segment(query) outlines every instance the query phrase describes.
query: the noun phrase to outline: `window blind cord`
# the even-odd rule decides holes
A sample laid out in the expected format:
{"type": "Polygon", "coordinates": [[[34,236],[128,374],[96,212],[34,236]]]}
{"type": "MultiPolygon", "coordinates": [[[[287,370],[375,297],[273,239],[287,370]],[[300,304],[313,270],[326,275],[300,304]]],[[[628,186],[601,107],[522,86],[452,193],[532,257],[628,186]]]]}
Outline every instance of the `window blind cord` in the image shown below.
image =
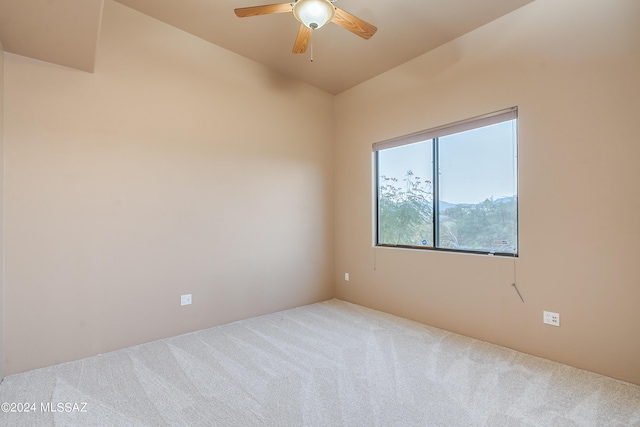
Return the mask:
{"type": "Polygon", "coordinates": [[[516,259],[516,255],[514,250],[513,261],[513,281],[512,286],[515,290],[522,302],[522,303],[526,303],[525,302],[517,286],[517,276],[516,259]]]}

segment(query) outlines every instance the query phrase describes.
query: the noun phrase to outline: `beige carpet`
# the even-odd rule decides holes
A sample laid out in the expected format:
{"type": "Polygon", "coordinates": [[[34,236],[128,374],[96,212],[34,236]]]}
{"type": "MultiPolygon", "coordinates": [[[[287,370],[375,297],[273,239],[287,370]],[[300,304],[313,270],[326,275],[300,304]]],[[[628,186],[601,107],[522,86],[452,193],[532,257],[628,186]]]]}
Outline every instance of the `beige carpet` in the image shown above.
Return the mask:
{"type": "Polygon", "coordinates": [[[217,327],[77,361],[6,377],[0,386],[0,402],[14,403],[15,411],[27,403],[34,412],[0,412],[1,426],[143,426],[460,426],[640,426],[640,387],[426,326],[338,300],[333,300],[217,327]]]}

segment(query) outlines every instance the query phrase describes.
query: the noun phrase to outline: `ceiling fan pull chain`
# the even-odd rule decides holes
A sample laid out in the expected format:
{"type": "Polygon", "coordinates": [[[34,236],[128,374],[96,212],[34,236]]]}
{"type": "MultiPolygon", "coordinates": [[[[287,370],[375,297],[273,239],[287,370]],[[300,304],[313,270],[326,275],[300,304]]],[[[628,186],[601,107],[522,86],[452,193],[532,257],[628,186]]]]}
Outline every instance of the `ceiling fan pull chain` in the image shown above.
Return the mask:
{"type": "Polygon", "coordinates": [[[311,35],[310,38],[310,62],[313,62],[313,43],[311,35]]]}

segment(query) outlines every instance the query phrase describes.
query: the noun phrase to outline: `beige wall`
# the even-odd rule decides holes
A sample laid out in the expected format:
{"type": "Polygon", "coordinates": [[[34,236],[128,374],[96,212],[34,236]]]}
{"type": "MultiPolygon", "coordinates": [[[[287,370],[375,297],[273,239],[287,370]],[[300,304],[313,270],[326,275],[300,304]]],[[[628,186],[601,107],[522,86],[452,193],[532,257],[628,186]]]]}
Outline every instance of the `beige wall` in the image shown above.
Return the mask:
{"type": "Polygon", "coordinates": [[[336,97],[336,291],[337,297],[529,353],[640,384],[640,186],[640,119],[640,3],[636,0],[538,0],[509,15],[336,97]],[[516,261],[517,281],[526,303],[522,303],[512,287],[514,266],[512,259],[472,255],[372,248],[372,164],[371,143],[513,106],[519,106],[519,172],[520,258],[516,261]],[[542,310],[557,311],[561,316],[560,328],[542,324],[542,310]],[[345,283],[343,273],[349,271],[351,280],[345,283]]]}
{"type": "Polygon", "coordinates": [[[333,96],[304,84],[294,82],[257,64],[113,2],[107,0],[94,75],[6,53],[5,60],[6,142],[6,196],[5,371],[9,374],[79,358],[240,319],[327,299],[333,296],[333,96]],[[192,293],[193,305],[179,306],[180,294],[192,293]]]}
{"type": "MultiPolygon", "coordinates": [[[[3,233],[4,227],[4,210],[3,206],[4,196],[4,53],[2,44],[0,41],[0,361],[4,360],[4,265],[3,261],[4,241],[3,233]]],[[[0,379],[4,378],[4,368],[3,363],[0,363],[0,379]]]]}

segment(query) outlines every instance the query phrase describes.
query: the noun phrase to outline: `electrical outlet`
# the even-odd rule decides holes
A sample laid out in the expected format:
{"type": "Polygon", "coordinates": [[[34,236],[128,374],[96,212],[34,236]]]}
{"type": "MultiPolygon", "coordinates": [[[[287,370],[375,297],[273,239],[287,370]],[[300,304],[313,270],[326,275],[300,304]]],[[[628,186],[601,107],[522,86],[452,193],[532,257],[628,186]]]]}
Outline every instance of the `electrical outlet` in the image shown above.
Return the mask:
{"type": "Polygon", "coordinates": [[[181,305],[181,306],[188,305],[192,304],[192,295],[190,294],[184,294],[186,295],[181,295],[181,301],[180,299],[181,305]]]}
{"type": "Polygon", "coordinates": [[[555,326],[560,326],[560,317],[559,313],[544,311],[543,314],[543,323],[555,326]]]}
{"type": "Polygon", "coordinates": [[[345,281],[349,281],[350,279],[349,273],[345,273],[344,278],[345,281]]]}

